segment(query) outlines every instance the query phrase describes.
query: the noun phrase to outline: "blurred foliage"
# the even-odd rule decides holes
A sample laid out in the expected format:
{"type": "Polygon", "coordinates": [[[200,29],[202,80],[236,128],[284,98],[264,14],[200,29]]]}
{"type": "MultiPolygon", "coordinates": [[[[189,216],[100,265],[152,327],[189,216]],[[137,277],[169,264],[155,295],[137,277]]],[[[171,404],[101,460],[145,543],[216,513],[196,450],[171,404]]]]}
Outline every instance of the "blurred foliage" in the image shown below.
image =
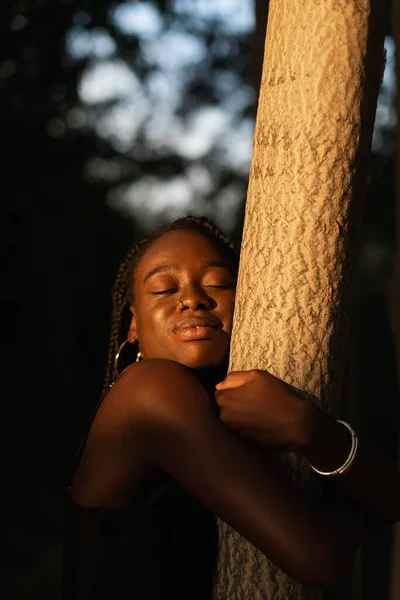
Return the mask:
{"type": "MultiPolygon", "coordinates": [[[[199,11],[199,2],[171,0],[135,3],[151,6],[160,26],[155,35],[146,37],[136,22],[128,33],[115,18],[117,11],[130,3],[87,0],[3,0],[0,6],[0,128],[3,148],[1,237],[3,330],[1,348],[4,373],[5,485],[1,510],[3,542],[1,599],[59,598],[60,551],[62,503],[74,450],[100,394],[107,346],[111,290],[115,269],[131,244],[158,221],[185,211],[207,214],[240,241],[247,181],[247,158],[234,162],[243,138],[250,138],[256,103],[252,65],[252,30],[248,27],[229,29],[215,11],[212,18],[199,11]],[[125,93],[107,93],[89,102],[82,92],[85,80],[102,64],[123,65],[134,77],[138,102],[130,107],[125,93]],[[178,33],[191,39],[199,51],[178,68],[165,70],[169,58],[155,45],[162,37],[178,33]],[[199,118],[221,108],[227,119],[200,149],[188,151],[182,132],[200,122],[206,130],[211,122],[199,118]],[[150,204],[171,180],[186,185],[186,204],[166,206],[157,211],[150,204]],[[127,109],[127,122],[132,123],[139,105],[147,108],[138,128],[124,136],[124,126],[117,126],[116,109],[127,109]],[[132,185],[156,180],[155,195],[132,185]],[[170,106],[164,100],[154,81],[164,81],[170,98],[170,106]]],[[[357,389],[357,412],[367,428],[373,421],[373,434],[392,451],[398,438],[394,420],[388,429],[387,410],[395,411],[396,383],[391,336],[385,311],[384,280],[390,270],[394,247],[393,162],[393,129],[387,128],[382,146],[373,154],[361,240],[353,334],[356,362],[349,363],[351,389],[357,389]]],[[[172,64],[184,50],[179,45],[170,50],[172,64]]]]}

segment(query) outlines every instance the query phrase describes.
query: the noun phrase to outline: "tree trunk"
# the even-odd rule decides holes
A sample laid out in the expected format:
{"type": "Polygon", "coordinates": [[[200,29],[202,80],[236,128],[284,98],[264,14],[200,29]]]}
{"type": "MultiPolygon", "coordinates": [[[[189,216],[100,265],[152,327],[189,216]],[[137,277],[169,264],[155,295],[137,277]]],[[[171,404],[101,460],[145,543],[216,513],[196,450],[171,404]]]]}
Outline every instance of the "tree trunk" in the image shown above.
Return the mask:
{"type": "MultiPolygon", "coordinates": [[[[338,413],[342,386],[349,315],[352,299],[352,273],[355,262],[357,234],[360,227],[377,99],[384,66],[384,43],[386,8],[384,0],[270,0],[263,67],[244,224],[230,363],[230,370],[265,369],[319,402],[334,415],[338,413]]],[[[223,521],[219,520],[220,550],[213,598],[220,600],[303,599],[320,598],[320,592],[297,584],[265,558],[258,550],[223,521]]],[[[296,482],[312,497],[319,492],[307,464],[286,453],[283,462],[292,472],[296,482]]]]}
{"type": "MultiPolygon", "coordinates": [[[[399,387],[400,385],[400,122],[400,95],[399,91],[400,79],[400,0],[392,0],[391,17],[392,32],[395,44],[396,103],[397,122],[396,127],[395,164],[395,180],[394,185],[395,189],[396,229],[396,238],[397,246],[392,277],[390,283],[388,290],[388,301],[389,315],[392,328],[396,351],[396,358],[399,387]]],[[[392,570],[390,586],[390,600],[397,600],[400,596],[400,523],[397,523],[394,528],[393,544],[392,549],[392,570]]],[[[400,440],[399,438],[398,457],[398,463],[400,466],[400,440]]]]}

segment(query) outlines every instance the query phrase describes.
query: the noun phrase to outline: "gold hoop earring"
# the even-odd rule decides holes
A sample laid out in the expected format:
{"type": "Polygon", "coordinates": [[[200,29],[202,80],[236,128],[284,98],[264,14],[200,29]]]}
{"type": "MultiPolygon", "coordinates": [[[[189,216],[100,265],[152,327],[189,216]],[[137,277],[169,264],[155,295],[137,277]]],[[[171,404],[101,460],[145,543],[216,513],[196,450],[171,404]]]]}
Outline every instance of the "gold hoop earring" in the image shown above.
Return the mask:
{"type": "Polygon", "coordinates": [[[117,374],[118,375],[119,375],[118,360],[119,362],[120,355],[123,349],[127,343],[131,343],[130,342],[127,338],[119,347],[115,356],[114,361],[114,367],[117,374]]]}
{"type": "Polygon", "coordinates": [[[138,363],[141,359],[142,361],[142,354],[139,350],[137,353],[135,362],[138,363]]]}

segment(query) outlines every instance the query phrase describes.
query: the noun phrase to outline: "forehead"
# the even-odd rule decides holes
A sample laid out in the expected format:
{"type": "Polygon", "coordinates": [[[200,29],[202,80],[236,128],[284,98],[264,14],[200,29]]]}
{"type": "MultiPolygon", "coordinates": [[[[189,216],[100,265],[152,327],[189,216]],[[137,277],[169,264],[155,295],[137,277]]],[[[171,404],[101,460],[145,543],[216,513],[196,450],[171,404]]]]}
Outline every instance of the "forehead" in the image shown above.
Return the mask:
{"type": "Polygon", "coordinates": [[[221,260],[225,258],[223,252],[215,242],[196,232],[179,230],[169,232],[153,242],[143,255],[138,266],[138,270],[146,269],[157,266],[156,263],[165,264],[170,262],[179,263],[192,263],[193,265],[211,260],[221,260]]]}

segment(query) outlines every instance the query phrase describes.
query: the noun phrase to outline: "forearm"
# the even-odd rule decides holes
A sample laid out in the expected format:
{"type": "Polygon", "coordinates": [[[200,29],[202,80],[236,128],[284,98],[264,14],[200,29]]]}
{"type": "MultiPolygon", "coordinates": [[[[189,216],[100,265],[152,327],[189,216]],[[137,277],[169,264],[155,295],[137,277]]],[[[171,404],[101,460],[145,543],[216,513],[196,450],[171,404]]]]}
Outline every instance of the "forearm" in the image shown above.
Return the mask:
{"type": "MultiPolygon", "coordinates": [[[[393,460],[389,457],[379,448],[368,442],[359,440],[356,456],[350,469],[346,474],[328,478],[342,490],[355,502],[372,517],[381,520],[392,522],[400,520],[400,474],[393,460]]],[[[322,471],[331,471],[336,469],[344,463],[349,453],[351,445],[351,438],[350,433],[346,427],[322,411],[313,408],[305,412],[303,434],[298,450],[313,466],[322,471]]]]}

